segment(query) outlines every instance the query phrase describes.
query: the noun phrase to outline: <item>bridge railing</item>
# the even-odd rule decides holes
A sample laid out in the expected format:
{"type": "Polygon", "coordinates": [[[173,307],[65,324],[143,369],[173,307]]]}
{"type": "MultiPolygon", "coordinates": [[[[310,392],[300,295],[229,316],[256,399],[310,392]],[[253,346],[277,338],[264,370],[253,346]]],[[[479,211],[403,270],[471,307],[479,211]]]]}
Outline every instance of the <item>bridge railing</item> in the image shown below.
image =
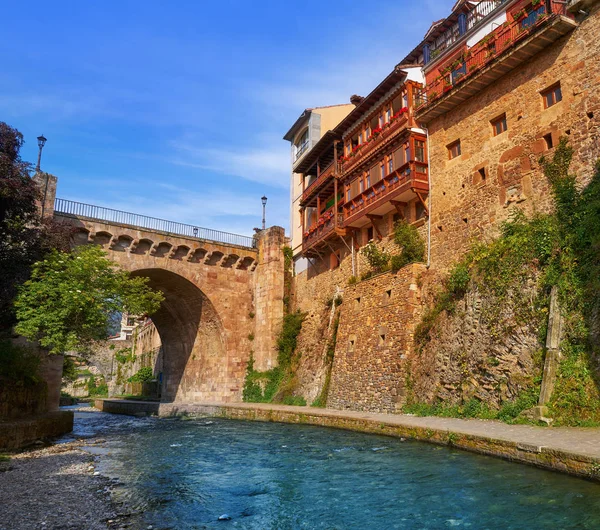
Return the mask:
{"type": "Polygon", "coordinates": [[[55,198],[55,212],[65,215],[126,225],[183,236],[237,246],[252,248],[256,248],[256,241],[253,237],[240,235],[181,223],[112,209],[63,199],[55,198]]]}

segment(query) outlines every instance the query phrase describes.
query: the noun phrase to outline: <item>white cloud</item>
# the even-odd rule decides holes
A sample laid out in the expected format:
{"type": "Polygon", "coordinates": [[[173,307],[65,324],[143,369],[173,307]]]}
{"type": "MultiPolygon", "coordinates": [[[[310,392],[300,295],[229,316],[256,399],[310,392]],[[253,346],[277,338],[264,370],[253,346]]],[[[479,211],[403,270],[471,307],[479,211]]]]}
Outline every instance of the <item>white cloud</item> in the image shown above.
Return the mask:
{"type": "Polygon", "coordinates": [[[214,171],[225,174],[237,176],[249,181],[265,184],[273,187],[287,189],[289,185],[290,159],[289,148],[281,139],[276,142],[271,142],[269,148],[262,147],[254,148],[242,147],[238,149],[210,147],[195,147],[187,143],[174,143],[178,155],[170,160],[174,164],[214,171]]]}

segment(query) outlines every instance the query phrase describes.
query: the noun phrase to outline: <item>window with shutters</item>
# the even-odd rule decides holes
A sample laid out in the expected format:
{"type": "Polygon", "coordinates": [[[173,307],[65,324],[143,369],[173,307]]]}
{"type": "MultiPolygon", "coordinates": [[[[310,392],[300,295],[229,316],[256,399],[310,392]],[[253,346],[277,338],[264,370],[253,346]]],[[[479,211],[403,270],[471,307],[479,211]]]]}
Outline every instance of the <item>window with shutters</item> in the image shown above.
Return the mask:
{"type": "Polygon", "coordinates": [[[390,157],[388,161],[388,174],[391,174],[393,171],[394,164],[393,163],[393,159],[390,155],[390,157]]]}

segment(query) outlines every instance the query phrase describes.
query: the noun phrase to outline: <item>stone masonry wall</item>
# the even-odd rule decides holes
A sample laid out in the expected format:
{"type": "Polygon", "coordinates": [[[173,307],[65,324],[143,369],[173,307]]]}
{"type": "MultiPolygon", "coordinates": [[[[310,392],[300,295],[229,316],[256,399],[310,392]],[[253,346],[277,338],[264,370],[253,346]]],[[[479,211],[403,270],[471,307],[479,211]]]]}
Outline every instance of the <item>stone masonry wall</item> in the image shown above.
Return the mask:
{"type": "Polygon", "coordinates": [[[272,227],[258,234],[258,264],[253,278],[254,300],[254,326],[253,339],[249,347],[253,352],[255,364],[255,369],[262,371],[267,370],[275,366],[277,361],[276,338],[281,328],[284,312],[283,300],[284,296],[284,264],[283,248],[286,242],[284,229],[280,227],[272,227]]]}
{"type": "Polygon", "coordinates": [[[600,13],[596,6],[589,17],[582,21],[579,27],[459,106],[429,123],[430,167],[431,181],[432,267],[444,269],[459,258],[474,240],[494,234],[500,222],[507,219],[516,208],[522,209],[528,214],[538,211],[547,211],[550,206],[549,188],[538,162],[540,155],[551,155],[554,149],[548,149],[544,135],[550,135],[555,146],[561,135],[567,136],[575,150],[572,169],[584,184],[591,176],[595,160],[600,157],[600,94],[598,87],[600,80],[600,13]],[[560,81],[562,92],[562,101],[544,110],[540,91],[560,81]],[[490,121],[506,112],[508,130],[496,136],[492,132],[490,121]],[[457,139],[461,141],[462,155],[450,160],[446,146],[457,139]],[[480,174],[479,169],[485,170],[485,178],[480,174]]]}
{"type": "Polygon", "coordinates": [[[413,331],[420,318],[421,312],[419,277],[426,268],[423,264],[411,264],[396,273],[387,272],[345,288],[329,393],[327,405],[334,408],[383,412],[395,412],[405,397],[405,382],[407,362],[413,352],[413,331]]]}

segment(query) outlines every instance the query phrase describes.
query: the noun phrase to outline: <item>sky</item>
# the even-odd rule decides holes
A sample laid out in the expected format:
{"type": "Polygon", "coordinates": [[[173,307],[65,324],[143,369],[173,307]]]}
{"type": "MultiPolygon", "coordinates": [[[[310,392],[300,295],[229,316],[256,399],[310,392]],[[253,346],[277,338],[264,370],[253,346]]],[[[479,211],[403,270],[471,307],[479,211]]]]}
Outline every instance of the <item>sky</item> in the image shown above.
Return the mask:
{"type": "Polygon", "coordinates": [[[246,235],[261,223],[261,196],[267,195],[267,225],[289,226],[290,143],[281,139],[305,108],[349,102],[350,94],[368,94],[421,39],[432,22],[448,14],[453,3],[442,0],[405,1],[307,0],[298,3],[287,0],[190,0],[154,1],[106,0],[99,2],[69,0],[7,2],[3,6],[2,57],[0,71],[0,119],[23,132],[26,140],[21,156],[34,164],[37,158],[37,138],[41,133],[48,139],[42,156],[42,170],[58,176],[58,197],[246,235]]]}

